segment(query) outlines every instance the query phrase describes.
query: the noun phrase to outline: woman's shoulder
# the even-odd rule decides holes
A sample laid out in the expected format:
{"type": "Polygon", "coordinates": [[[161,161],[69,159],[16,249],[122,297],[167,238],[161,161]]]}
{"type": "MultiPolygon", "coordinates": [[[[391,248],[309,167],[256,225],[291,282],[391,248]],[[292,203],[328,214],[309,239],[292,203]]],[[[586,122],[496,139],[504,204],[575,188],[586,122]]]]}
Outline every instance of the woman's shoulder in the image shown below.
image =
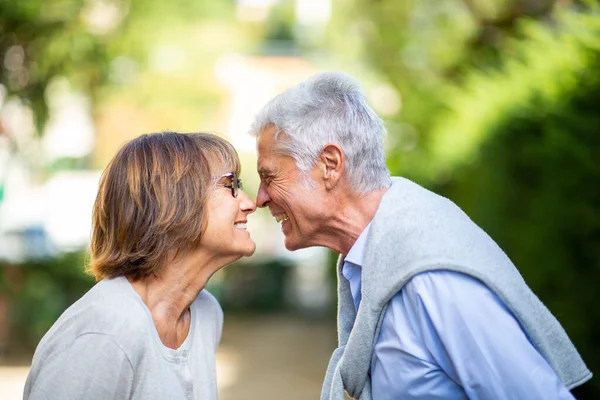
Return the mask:
{"type": "Polygon", "coordinates": [[[208,313],[212,313],[222,315],[223,313],[222,309],[216,297],[209,292],[205,289],[200,292],[195,300],[192,305],[196,309],[200,311],[205,314],[208,313]]]}
{"type": "Polygon", "coordinates": [[[205,289],[200,292],[195,300],[192,304],[192,314],[195,321],[194,324],[197,327],[202,326],[206,332],[211,332],[211,341],[215,346],[220,342],[224,317],[222,309],[219,303],[215,297],[205,289]]]}
{"type": "Polygon", "coordinates": [[[49,346],[53,348],[53,344],[74,342],[77,338],[87,335],[105,335],[112,338],[119,342],[121,337],[128,337],[148,323],[148,318],[135,296],[127,292],[126,286],[118,280],[103,280],[98,283],[63,313],[43,337],[38,347],[49,346]]]}
{"type": "Polygon", "coordinates": [[[114,327],[120,327],[121,323],[128,325],[136,325],[147,322],[148,318],[145,308],[141,299],[124,277],[119,277],[112,279],[105,279],[99,282],[89,291],[66,311],[64,315],[76,315],[85,321],[84,325],[92,329],[92,327],[99,330],[104,333],[108,333],[112,332],[114,327]]]}

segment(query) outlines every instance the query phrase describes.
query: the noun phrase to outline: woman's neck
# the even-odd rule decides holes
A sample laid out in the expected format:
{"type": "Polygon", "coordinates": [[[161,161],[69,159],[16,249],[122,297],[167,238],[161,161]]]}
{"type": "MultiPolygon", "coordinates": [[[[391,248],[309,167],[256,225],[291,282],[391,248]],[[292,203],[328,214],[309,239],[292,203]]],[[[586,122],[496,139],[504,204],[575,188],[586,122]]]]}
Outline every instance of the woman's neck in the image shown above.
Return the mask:
{"type": "Polygon", "coordinates": [[[217,270],[202,262],[198,254],[191,254],[171,262],[162,268],[158,276],[152,276],[138,281],[130,282],[135,291],[139,294],[142,300],[148,308],[152,316],[153,321],[163,345],[172,348],[179,348],[188,335],[191,324],[191,315],[190,306],[207,284],[209,278],[217,270]]]}

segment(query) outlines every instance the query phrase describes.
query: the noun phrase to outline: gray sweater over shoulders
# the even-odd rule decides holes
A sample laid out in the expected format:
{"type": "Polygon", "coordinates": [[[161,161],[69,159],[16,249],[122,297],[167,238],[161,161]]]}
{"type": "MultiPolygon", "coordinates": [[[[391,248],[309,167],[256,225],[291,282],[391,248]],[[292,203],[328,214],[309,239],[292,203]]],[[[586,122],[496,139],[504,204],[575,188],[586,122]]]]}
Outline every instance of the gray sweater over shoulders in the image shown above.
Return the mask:
{"type": "Polygon", "coordinates": [[[354,398],[368,400],[372,399],[369,372],[374,346],[377,340],[385,308],[390,300],[414,276],[422,272],[441,269],[461,272],[481,281],[500,297],[518,320],[535,347],[549,363],[569,390],[587,381],[592,375],[558,321],[529,288],[513,264],[496,243],[450,200],[435,194],[404,178],[393,178],[392,185],[383,197],[371,225],[362,268],[362,300],[356,312],[348,283],[340,274],[344,259],[340,257],[338,268],[338,347],[332,355],[326,375],[321,400],[344,400],[344,389],[354,398]]]}

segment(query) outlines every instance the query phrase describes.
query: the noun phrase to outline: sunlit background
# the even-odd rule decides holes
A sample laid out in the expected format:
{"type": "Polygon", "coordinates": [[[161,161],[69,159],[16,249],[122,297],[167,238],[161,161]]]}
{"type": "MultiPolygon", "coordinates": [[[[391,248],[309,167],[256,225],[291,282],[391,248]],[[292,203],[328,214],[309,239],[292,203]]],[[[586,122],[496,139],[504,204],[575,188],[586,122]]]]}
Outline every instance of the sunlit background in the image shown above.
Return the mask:
{"type": "MultiPolygon", "coordinates": [[[[595,293],[600,281],[600,10],[595,1],[553,0],[0,0],[0,375],[0,399],[19,399],[35,345],[61,313],[94,283],[82,273],[90,234],[91,210],[101,171],[124,142],[143,133],[167,130],[215,132],[231,140],[241,155],[245,190],[254,197],[257,186],[255,144],[247,132],[255,112],[279,92],[322,70],[341,70],[359,78],[370,104],[387,123],[386,149],[389,169],[453,199],[506,250],[533,289],[559,318],[593,372],[600,371],[600,313],[595,293]]],[[[321,248],[292,252],[285,250],[280,228],[265,210],[260,210],[250,218],[248,228],[257,244],[257,254],[223,270],[211,280],[209,290],[219,298],[226,314],[223,339],[217,356],[220,399],[317,399],[331,349],[335,348],[335,255],[321,248]]],[[[600,399],[600,386],[595,378],[582,388],[578,398],[600,399]]]]}

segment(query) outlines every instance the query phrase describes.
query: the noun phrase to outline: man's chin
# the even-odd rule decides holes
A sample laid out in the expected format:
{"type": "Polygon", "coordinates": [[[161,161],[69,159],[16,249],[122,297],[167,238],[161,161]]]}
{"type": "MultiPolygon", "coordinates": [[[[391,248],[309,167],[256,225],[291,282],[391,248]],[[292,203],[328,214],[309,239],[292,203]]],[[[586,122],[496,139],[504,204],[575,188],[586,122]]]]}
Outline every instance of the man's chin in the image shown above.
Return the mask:
{"type": "Polygon", "coordinates": [[[292,251],[298,250],[301,249],[308,247],[308,246],[303,243],[301,243],[298,241],[293,239],[287,236],[285,237],[285,241],[284,243],[287,250],[292,251]]]}

